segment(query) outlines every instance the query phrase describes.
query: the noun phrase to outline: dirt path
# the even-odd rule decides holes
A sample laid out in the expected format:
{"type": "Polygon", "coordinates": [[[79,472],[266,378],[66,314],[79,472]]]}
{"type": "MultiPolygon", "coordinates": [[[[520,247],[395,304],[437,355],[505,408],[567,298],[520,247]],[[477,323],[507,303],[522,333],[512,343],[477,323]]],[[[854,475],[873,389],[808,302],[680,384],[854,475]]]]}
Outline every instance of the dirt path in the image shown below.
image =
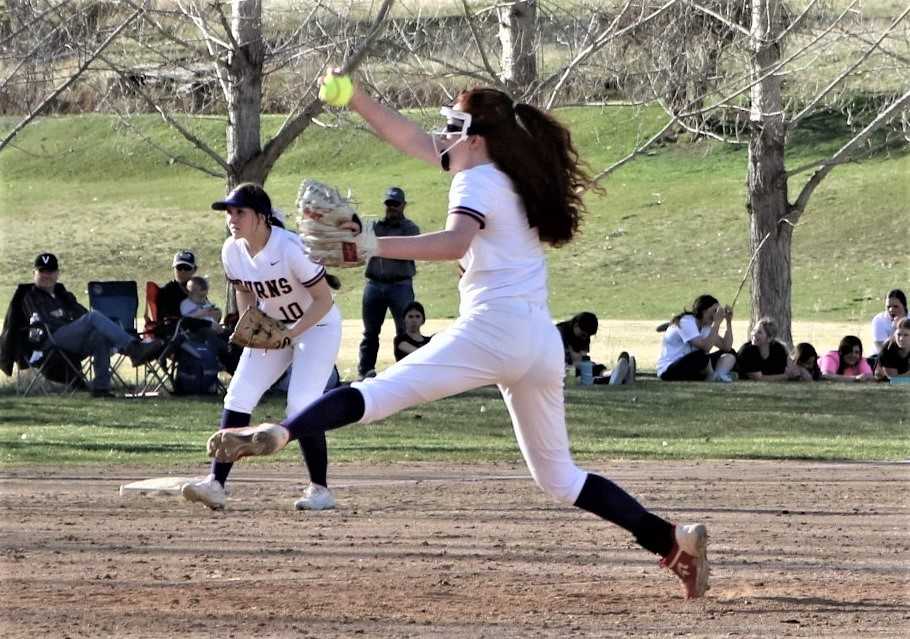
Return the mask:
{"type": "Polygon", "coordinates": [[[289,508],[299,489],[299,469],[288,464],[237,468],[228,512],[213,513],[175,498],[119,498],[117,489],[124,481],[175,473],[172,469],[4,469],[1,474],[0,634],[8,639],[43,637],[463,637],[727,636],[899,637],[910,627],[910,508],[906,496],[910,465],[759,462],[682,463],[618,462],[598,468],[674,521],[706,521],[711,535],[712,589],[704,603],[684,603],[674,579],[657,568],[656,559],[632,544],[627,534],[573,508],[550,503],[529,481],[523,467],[422,464],[381,466],[339,465],[331,469],[341,508],[324,514],[298,513],[289,508]]]}

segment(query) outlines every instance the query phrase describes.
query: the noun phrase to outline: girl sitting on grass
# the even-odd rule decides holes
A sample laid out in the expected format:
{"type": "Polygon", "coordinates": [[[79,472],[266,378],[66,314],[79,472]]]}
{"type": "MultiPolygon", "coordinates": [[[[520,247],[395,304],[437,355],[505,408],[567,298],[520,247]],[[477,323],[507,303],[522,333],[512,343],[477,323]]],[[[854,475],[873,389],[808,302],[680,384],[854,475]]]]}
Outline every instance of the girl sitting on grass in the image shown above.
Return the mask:
{"type": "Polygon", "coordinates": [[[875,378],[884,381],[898,377],[905,377],[910,376],[910,318],[904,318],[898,324],[893,334],[882,346],[875,370],[875,378]]]}
{"type": "Polygon", "coordinates": [[[818,381],[823,377],[818,365],[818,355],[814,347],[809,343],[804,342],[796,345],[794,350],[793,359],[800,372],[800,381],[818,381]]]}
{"type": "Polygon", "coordinates": [[[867,382],[873,380],[873,372],[868,363],[862,356],[863,348],[861,340],[857,336],[847,335],[841,341],[837,350],[830,351],[820,359],[819,366],[825,380],[843,382],[867,382]]]}

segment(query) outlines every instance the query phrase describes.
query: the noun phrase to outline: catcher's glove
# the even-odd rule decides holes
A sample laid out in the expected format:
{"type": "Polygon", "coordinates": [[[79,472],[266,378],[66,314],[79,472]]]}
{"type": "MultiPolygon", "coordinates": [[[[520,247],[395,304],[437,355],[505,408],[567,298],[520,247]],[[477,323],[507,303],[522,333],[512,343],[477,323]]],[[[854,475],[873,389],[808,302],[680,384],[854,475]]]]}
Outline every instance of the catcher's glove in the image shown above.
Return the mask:
{"type": "Polygon", "coordinates": [[[332,187],[308,178],[301,184],[297,201],[299,215],[298,219],[300,234],[311,260],[329,266],[351,267],[362,265],[376,252],[376,237],[373,228],[374,221],[360,220],[348,199],[344,198],[332,187]]]}
{"type": "Polygon", "coordinates": [[[280,349],[289,346],[291,342],[286,326],[281,322],[264,314],[258,309],[250,306],[240,317],[230,337],[230,341],[244,347],[263,349],[280,349]]]}

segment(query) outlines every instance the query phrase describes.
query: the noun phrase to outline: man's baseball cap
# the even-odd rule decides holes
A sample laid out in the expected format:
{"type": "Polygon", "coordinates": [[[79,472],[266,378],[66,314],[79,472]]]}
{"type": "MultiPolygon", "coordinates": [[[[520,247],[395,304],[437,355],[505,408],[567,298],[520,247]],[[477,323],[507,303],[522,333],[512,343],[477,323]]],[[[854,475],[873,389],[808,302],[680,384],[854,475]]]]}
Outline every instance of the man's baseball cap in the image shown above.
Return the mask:
{"type": "Polygon", "coordinates": [[[244,208],[249,208],[268,217],[272,211],[272,206],[270,198],[263,188],[257,184],[249,183],[245,183],[234,188],[224,200],[214,202],[210,207],[214,210],[225,210],[229,207],[244,208]]]}
{"type": "Polygon", "coordinates": [[[396,204],[402,204],[406,203],[405,194],[401,188],[397,187],[390,187],[386,193],[384,203],[387,204],[391,203],[396,204]]]}
{"type": "Polygon", "coordinates": [[[42,253],[36,257],[34,264],[34,269],[41,271],[57,271],[59,268],[57,257],[53,254],[49,253],[42,253]]]}
{"type": "Polygon", "coordinates": [[[196,268],[196,263],[194,253],[188,250],[183,250],[176,253],[173,260],[172,266],[175,267],[182,264],[196,268]]]}

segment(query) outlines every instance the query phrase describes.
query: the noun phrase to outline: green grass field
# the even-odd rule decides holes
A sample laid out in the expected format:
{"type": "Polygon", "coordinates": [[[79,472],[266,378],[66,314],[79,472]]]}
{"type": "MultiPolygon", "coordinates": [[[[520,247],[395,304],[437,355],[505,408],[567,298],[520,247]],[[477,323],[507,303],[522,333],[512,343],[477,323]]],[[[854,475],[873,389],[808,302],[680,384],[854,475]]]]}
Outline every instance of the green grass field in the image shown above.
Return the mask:
{"type": "MultiPolygon", "coordinates": [[[[46,118],[27,128],[12,148],[0,154],[3,253],[0,257],[0,303],[4,308],[17,282],[29,279],[33,256],[42,251],[56,252],[62,260],[62,281],[82,296],[89,279],[168,280],[172,253],[183,247],[195,249],[219,299],[221,275],[218,257],[224,231],[220,217],[208,208],[223,193],[223,182],[168,162],[105,115],[46,118]]],[[[584,306],[609,319],[664,319],[706,290],[729,302],[736,290],[749,258],[745,198],[746,149],[698,142],[663,148],[620,169],[605,182],[607,194],[587,197],[590,212],[578,241],[550,255],[553,315],[566,317],[584,306]]],[[[794,238],[794,317],[805,320],[867,321],[879,309],[884,291],[905,284],[910,265],[906,252],[906,203],[910,198],[910,156],[899,153],[837,168],[816,192],[794,238]]],[[[444,224],[448,176],[397,154],[358,127],[342,120],[342,129],[309,129],[279,163],[266,184],[278,205],[290,211],[302,177],[315,177],[350,190],[364,213],[378,213],[383,193],[391,183],[404,187],[410,202],[408,213],[427,231],[444,224]]],[[[655,111],[608,107],[566,109],[557,113],[569,125],[582,154],[595,172],[621,157],[659,126],[663,117],[655,111]]],[[[431,317],[453,317],[457,307],[454,266],[448,264],[422,264],[415,286],[431,317]]],[[[795,138],[787,161],[792,167],[831,152],[847,135],[827,132],[795,138]]],[[[361,271],[342,272],[345,287],[338,298],[345,318],[360,316],[361,271]]],[[[223,120],[200,117],[190,124],[218,149],[223,148],[223,120]]],[[[142,122],[157,144],[180,150],[176,136],[151,115],[142,122]]],[[[276,128],[281,118],[270,115],[266,126],[276,128]]],[[[745,315],[748,296],[744,293],[739,305],[745,315]]]]}
{"type": "MultiPolygon", "coordinates": [[[[567,417],[574,455],[580,460],[633,458],[654,459],[697,459],[712,458],[848,460],[902,460],[910,455],[908,428],[910,390],[905,386],[809,384],[670,384],[651,381],[624,388],[567,388],[567,417]]],[[[204,443],[216,426],[220,408],[216,400],[186,399],[98,400],[3,397],[0,401],[0,465],[35,463],[67,464],[71,463],[144,464],[205,467],[204,443]]],[[[332,461],[386,462],[437,461],[476,463],[521,460],[506,410],[496,390],[489,388],[410,409],[377,425],[348,427],[328,433],[332,461]]],[[[284,398],[272,398],[255,411],[255,422],[283,418],[284,398]]],[[[292,446],[276,458],[295,461],[300,453],[292,446]]]]}

